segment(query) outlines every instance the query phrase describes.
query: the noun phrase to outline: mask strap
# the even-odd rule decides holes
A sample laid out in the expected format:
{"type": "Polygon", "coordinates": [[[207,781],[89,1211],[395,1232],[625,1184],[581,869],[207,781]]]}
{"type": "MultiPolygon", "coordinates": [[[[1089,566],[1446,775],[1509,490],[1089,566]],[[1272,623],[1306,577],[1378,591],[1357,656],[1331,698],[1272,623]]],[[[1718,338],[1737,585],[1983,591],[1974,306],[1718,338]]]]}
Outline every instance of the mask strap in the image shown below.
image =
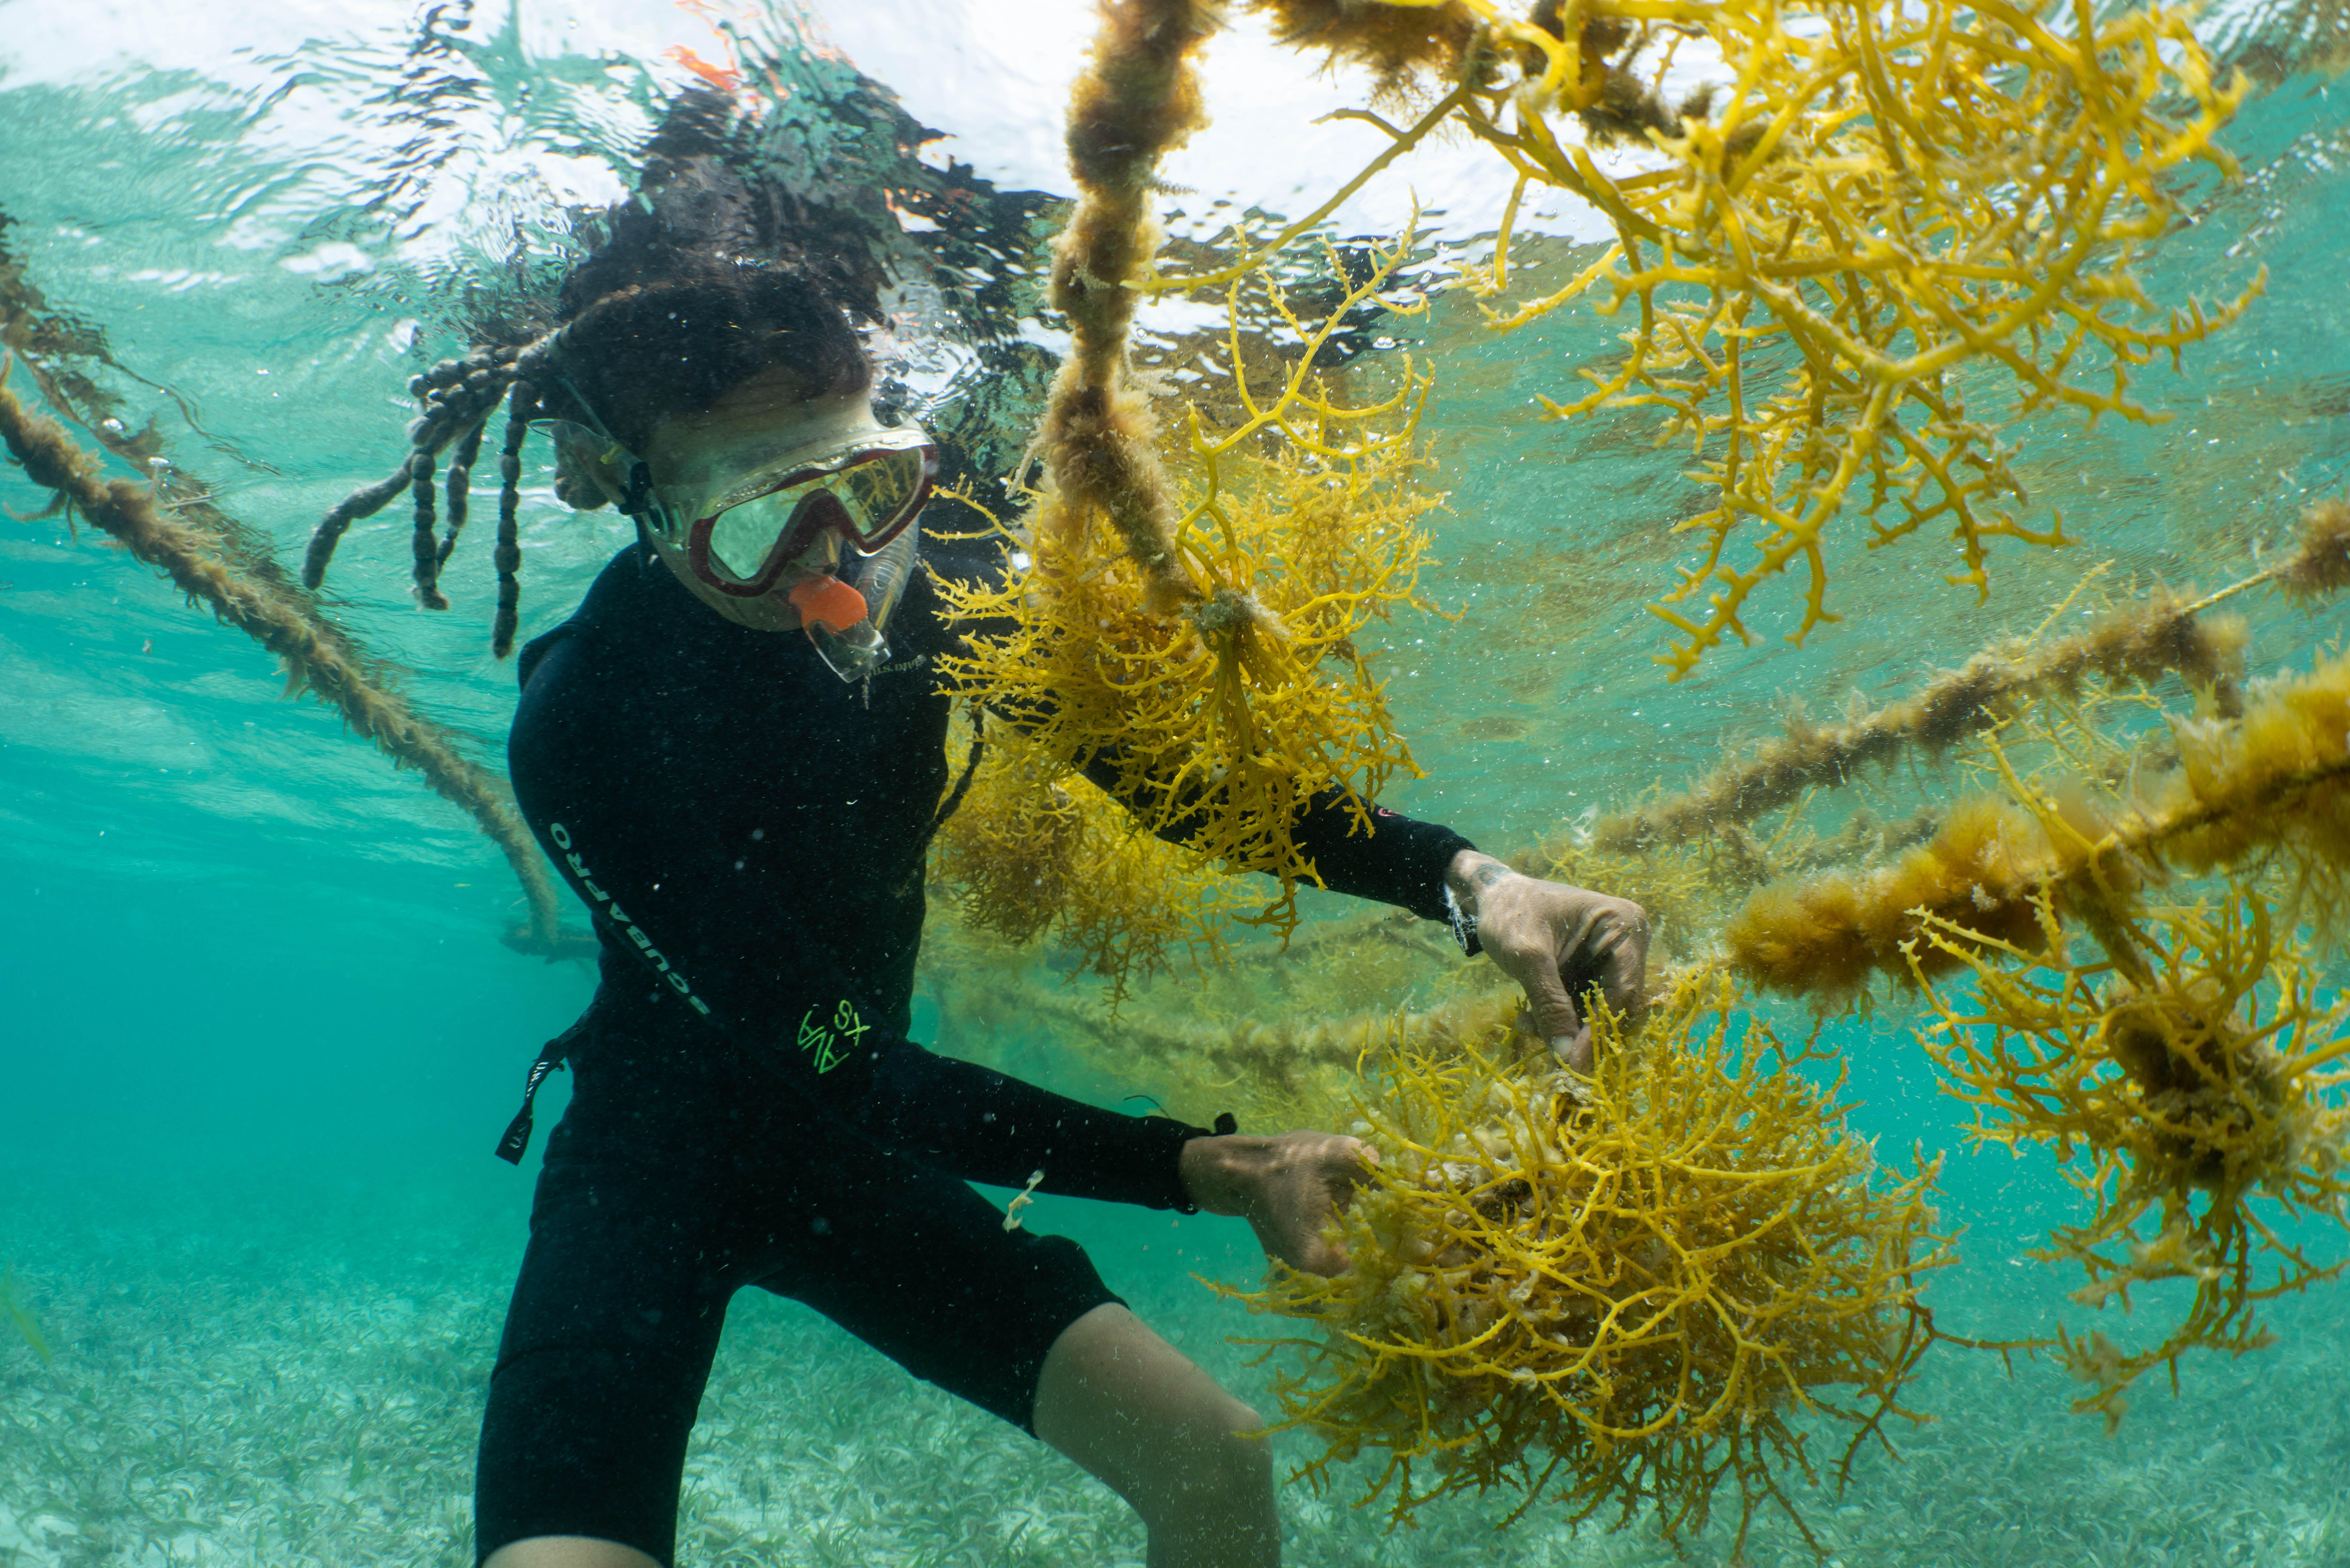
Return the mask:
{"type": "Polygon", "coordinates": [[[651,480],[649,465],[642,460],[629,453],[631,460],[627,490],[620,503],[622,512],[633,518],[655,509],[651,495],[651,480]]]}
{"type": "Polygon", "coordinates": [[[555,373],[555,379],[571,398],[574,405],[585,417],[585,426],[611,448],[626,450],[611,434],[592,404],[567,376],[558,369],[555,373]]]}

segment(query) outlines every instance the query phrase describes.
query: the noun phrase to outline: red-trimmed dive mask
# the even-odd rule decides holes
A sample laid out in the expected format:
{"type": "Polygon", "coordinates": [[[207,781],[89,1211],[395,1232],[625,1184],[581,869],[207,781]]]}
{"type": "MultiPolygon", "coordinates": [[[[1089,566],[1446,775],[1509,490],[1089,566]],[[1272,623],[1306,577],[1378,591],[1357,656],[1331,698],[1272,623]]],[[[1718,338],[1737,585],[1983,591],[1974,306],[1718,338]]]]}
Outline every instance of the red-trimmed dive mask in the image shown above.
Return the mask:
{"type": "Polygon", "coordinates": [[[718,493],[694,493],[682,485],[654,488],[671,541],[683,546],[695,575],[707,585],[733,597],[755,597],[770,592],[784,571],[833,537],[861,556],[882,551],[910,524],[930,495],[936,472],[936,450],[926,434],[916,427],[882,428],[867,415],[856,427],[777,454],[718,493]]]}
{"type": "Polygon", "coordinates": [[[597,457],[605,474],[625,475],[626,491],[615,500],[665,543],[681,549],[700,582],[727,596],[751,599],[768,594],[795,565],[819,574],[797,583],[787,595],[820,654],[845,680],[860,681],[889,657],[880,631],[910,575],[918,516],[936,480],[936,447],[919,427],[882,427],[860,400],[819,422],[797,421],[790,443],[780,447],[738,446],[698,469],[654,483],[649,466],[608,436],[567,421],[543,421],[556,437],[597,457]]]}

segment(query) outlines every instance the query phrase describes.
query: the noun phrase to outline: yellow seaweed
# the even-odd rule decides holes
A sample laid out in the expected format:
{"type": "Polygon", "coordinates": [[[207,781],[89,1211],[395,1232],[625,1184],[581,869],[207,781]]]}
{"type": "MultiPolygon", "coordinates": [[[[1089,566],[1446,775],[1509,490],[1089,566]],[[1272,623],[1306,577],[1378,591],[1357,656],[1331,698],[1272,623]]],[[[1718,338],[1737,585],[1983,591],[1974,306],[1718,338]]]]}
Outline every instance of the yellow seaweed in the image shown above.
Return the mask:
{"type": "Polygon", "coordinates": [[[1372,831],[1369,804],[1396,772],[1417,773],[1357,638],[1399,606],[1417,606],[1428,538],[1415,519],[1441,500],[1419,484],[1416,431],[1430,384],[1407,364],[1390,397],[1344,406],[1323,390],[1313,364],[1343,317],[1386,287],[1405,247],[1379,248],[1367,276],[1351,280],[1334,255],[1330,265],[1347,290],[1317,325],[1299,320],[1274,282],[1262,279],[1272,308],[1301,340],[1296,358],[1270,389],[1250,386],[1239,348],[1239,284],[1232,286],[1228,348],[1242,418],[1229,429],[1215,428],[1194,408],[1188,420],[1188,466],[1166,557],[1146,567],[1124,535],[1074,524],[1063,493],[1048,489],[1014,538],[1030,564],[1001,590],[950,588],[954,611],[978,630],[967,654],[941,661],[957,691],[1014,720],[1047,769],[1100,756],[1116,765],[1120,792],[1153,832],[1182,826],[1191,846],[1222,868],[1268,873],[1280,888],[1260,919],[1293,924],[1295,888],[1315,875],[1293,841],[1293,822],[1310,797],[1335,789],[1360,831],[1372,831]],[[1180,614],[1157,608],[1170,559],[1201,591],[1180,614]]]}
{"type": "Polygon", "coordinates": [[[2176,1386],[2179,1356],[2197,1347],[2239,1354],[2272,1343],[2257,1317],[2260,1303],[2340,1274],[2345,1263],[2315,1264],[2279,1224],[2312,1212],[2345,1221],[2344,1136],[2350,1131],[2350,998],[2324,995],[2308,960],[2273,929],[2262,898],[2234,883],[2217,902],[2162,911],[2129,923],[2128,961],[2081,960],[2043,908],[2048,940],[2027,950],[1928,917],[1911,955],[1942,954],[1972,982],[1939,981],[1921,961],[1914,971],[1934,1019],[1922,1036],[1953,1095],[1976,1108],[1970,1136],[1980,1143],[2049,1145],[2094,1211],[2085,1225],[2058,1227],[2043,1257],[2078,1262],[2090,1279],[2073,1299],[2094,1309],[2150,1281],[2189,1280],[2193,1294],[2178,1319],[2156,1344],[2125,1352],[2101,1333],[2064,1342],[2068,1367],[2092,1388],[2074,1408],[2104,1415],[2110,1431],[2127,1409],[2127,1389],[2145,1371],[2166,1366],[2176,1386]]]}
{"type": "Polygon", "coordinates": [[[1856,994],[1876,972],[1897,972],[1916,986],[1933,1020],[1922,1036],[1954,1094],[1977,1106],[1977,1140],[2048,1143],[2093,1210],[2087,1223],[2056,1229],[2047,1256],[2079,1262],[2091,1281],[2074,1299],[2093,1307],[2153,1280],[2191,1281],[2191,1298],[2163,1338],[2133,1350],[2102,1332],[2062,1338],[2068,1367],[2092,1388],[2074,1406],[2119,1422],[2137,1378],[2199,1348],[2241,1353],[2270,1344],[2257,1304],[2336,1276],[2345,1264],[2316,1262],[2261,1209],[2344,1218],[2341,1160],[2350,1050],[2350,1002],[2326,998],[2293,931],[2340,929],[2350,818],[2350,655],[2249,687],[2241,716],[2171,721],[2172,764],[2125,802],[2096,803],[2083,780],[2056,789],[2020,777],[1994,747],[2008,798],[1961,802],[1934,842],[1887,868],[1833,873],[1758,892],[1723,934],[1732,966],[1760,984],[1831,1001],[1856,994]],[[2219,878],[2208,895],[2149,898],[2182,873],[2219,878]]]}
{"type": "MultiPolygon", "coordinates": [[[[1660,659],[1679,680],[1727,635],[1748,642],[1747,602],[1774,575],[1800,566],[1809,578],[1795,641],[1829,620],[1827,531],[1849,504],[1868,518],[1872,547],[1930,527],[1956,539],[1960,568],[1950,580],[1988,592],[1988,541],[2064,544],[2062,517],[2027,524],[2003,430],[2043,408],[2151,420],[2128,386],[2135,369],[2200,340],[2241,314],[2262,283],[2220,307],[2156,305],[2133,269],[2179,212],[2171,182],[2190,162],[2235,167],[2215,141],[2244,88],[2219,82],[2182,10],[2151,6],[2098,17],[2085,0],[2055,17],[1996,0],[1600,0],[1515,15],[1490,0],[1409,9],[1427,19],[1417,65],[1454,67],[1454,88],[1408,129],[1357,112],[1394,139],[1388,151],[1283,238],[1320,219],[1401,151],[1454,122],[1495,150],[1517,177],[1484,292],[1507,291],[1509,230],[1530,187],[1571,192],[1608,217],[1617,242],[1561,288],[1491,313],[1496,330],[1517,330],[1587,295],[1607,314],[1635,307],[1624,355],[1578,399],[1545,401],[1554,419],[1615,408],[1659,410],[1663,439],[1688,443],[1711,503],[1676,525],[1700,535],[1701,561],[1648,607],[1679,635],[1660,659]],[[1659,91],[1669,68],[1711,51],[1727,84],[1669,106],[1659,91]],[[1591,150],[1612,140],[1646,148],[1660,160],[1627,174],[1605,172],[1591,150]],[[1491,47],[1461,55],[1451,40],[1462,13],[1482,21],[1491,47]],[[2003,386],[1987,409],[1969,394],[2003,386]]],[[[1157,278],[1162,290],[1222,281],[1231,269],[1157,278]]]]}
{"type": "Polygon", "coordinates": [[[1019,944],[1046,939],[1066,956],[1067,975],[1089,974],[1109,981],[1112,1007],[1123,1001],[1131,980],[1170,970],[1180,952],[1203,969],[1223,961],[1225,927],[1251,904],[1239,882],[1218,874],[1201,854],[1157,839],[1083,775],[1058,770],[1029,745],[997,738],[991,746],[963,802],[944,825],[935,843],[931,874],[967,927],[1019,944]]]}
{"type": "MultiPolygon", "coordinates": [[[[1491,317],[1511,331],[1586,295],[1638,315],[1622,356],[1552,415],[1653,407],[1709,488],[1700,566],[1653,607],[1679,634],[1665,662],[1676,680],[1744,624],[1749,598],[1783,570],[1809,576],[1797,640],[1825,621],[1833,526],[1857,510],[1873,545],[1947,529],[1966,585],[1986,591],[1991,539],[2063,544],[2062,517],[2027,524],[2006,431],[2048,409],[2147,421],[2131,377],[2232,320],[2260,285],[2219,309],[2156,304],[2135,270],[2175,214],[2174,180],[2195,161],[2233,171],[2213,140],[2238,102],[2174,10],[2055,16],[1953,0],[1604,0],[1513,16],[1486,0],[1423,6],[1263,0],[1284,38],[1372,65],[1388,94],[1432,74],[1442,96],[1393,140],[1341,198],[1445,124],[1465,126],[1533,185],[1574,191],[1610,216],[1618,244],[1562,289],[1491,317]],[[1658,95],[1669,66],[1710,49],[1731,85],[1669,107],[1658,95]],[[1638,172],[1604,173],[1590,148],[1615,140],[1651,155],[1638,172]]],[[[1925,1203],[1930,1175],[1883,1177],[1791,1049],[1746,1015],[1727,979],[1696,975],[1638,1044],[1607,1021],[1597,1077],[1571,1081],[1512,1037],[1509,1001],[1338,1017],[1147,1019],[1094,1040],[1189,1096],[1235,1090],[1256,1112],[1326,1101],[1350,1065],[1379,1075],[1363,1112],[1388,1160],[1344,1225],[1357,1267],[1333,1281],[1279,1273],[1251,1305],[1321,1325],[1284,1406],[1331,1445],[1311,1471],[1378,1448],[1396,1518],[1446,1492],[1507,1485],[1619,1524],[1653,1509],[1669,1535],[1702,1529],[1721,1481],[1738,1486],[1741,1532],[1809,1461],[1801,1411],[1876,1434],[1934,1332],[1917,1292],[1950,1254],[1925,1203]]],[[[1023,569],[1003,590],[958,597],[973,648],[947,670],[961,692],[1023,730],[949,877],[974,923],[1013,935],[1067,926],[1099,806],[1068,782],[1079,764],[1107,764],[1149,828],[1188,836],[1216,870],[1269,872],[1281,890],[1260,918],[1286,932],[1309,865],[1289,835],[1305,800],[1336,790],[1367,832],[1376,790],[1409,762],[1355,639],[1419,589],[1429,493],[1415,437],[1429,383],[1416,366],[1358,403],[1315,372],[1338,321],[1387,293],[1409,242],[1377,251],[1316,323],[1295,312],[1270,267],[1329,204],[1257,248],[1156,275],[1147,196],[1155,159],[1198,122],[1189,58],[1211,14],[1175,0],[1113,6],[1071,116],[1080,206],[1055,250],[1055,296],[1077,337],[1035,444],[1044,481],[1011,536],[1023,569]],[[1168,437],[1126,356],[1139,296],[1222,289],[1229,379],[1168,437]],[[1254,290],[1292,357],[1243,352],[1241,319],[1254,290]]],[[[2066,961],[2076,935],[2095,940],[2138,998],[2112,1049],[2143,1064],[2168,1012],[2158,971],[2192,943],[2187,917],[2143,899],[2179,870],[2241,875],[2225,910],[2264,919],[2286,876],[2294,919],[2334,919],[2349,827],[2337,673],[2239,691],[2240,630],[2202,613],[2261,581],[2311,597],[2350,579],[2350,521],[2318,509],[2294,559],[2193,603],[2160,596],[2078,637],[1993,649],[1904,705],[1807,736],[1697,797],[1573,835],[1548,859],[1655,893],[1668,930],[1690,948],[1719,928],[1732,969],[1756,984],[1836,1002],[1892,973],[1930,988],[1953,972],[2066,961]],[[1821,836],[1801,816],[1810,794],[1913,747],[1934,753],[1981,745],[2004,790],[1821,836]],[[2116,740],[2115,688],[2178,673],[2209,697],[2203,717],[2173,720],[2167,752],[2116,740]],[[2017,774],[1997,732],[2004,724],[2099,771],[2052,789],[2017,774]],[[1790,866],[1833,867],[1808,880],[1754,885],[1790,866]]],[[[2124,1286],[2242,1238],[2128,1231],[2074,1231],[2124,1286]]],[[[2126,1382],[2155,1363],[2099,1336],[2066,1350],[2110,1416],[2126,1382]]],[[[1100,930],[1172,930],[1145,884],[1175,873],[1139,860],[1100,930]]],[[[2110,1147],[2183,1147],[2143,1096],[2110,1147]]],[[[1085,940],[1124,998],[1129,954],[1172,948],[1085,940]]],[[[2190,1321],[2189,1343],[2227,1344],[2226,1312],[2190,1321]]],[[[1506,231],[1482,289],[1508,289],[1506,231]]]]}
{"type": "MultiPolygon", "coordinates": [[[[1730,965],[1757,986],[1835,1002],[1852,996],[1875,975],[1915,973],[1908,949],[1931,922],[2022,949],[2036,947],[2047,918],[2077,919],[2111,945],[2144,883],[2179,869],[2191,873],[2272,871],[2287,882],[2293,916],[2332,929],[2345,915],[2343,873],[2350,865],[2350,654],[2320,659],[2309,671],[2254,684],[2240,717],[2171,720],[2178,765],[2150,783],[2139,802],[2111,809],[2078,787],[2052,790],[2020,778],[2000,759],[2009,798],[1978,797],[1957,804],[1932,842],[1875,871],[1838,869],[1764,888],[1752,896],[1721,933],[1730,965]]],[[[1930,971],[1945,965],[1939,944],[1918,958],[1930,971]]]]}
{"type": "Polygon", "coordinates": [[[1617,1529],[1651,1511],[1669,1538],[1703,1529],[1721,1482],[1739,1492],[1738,1542],[1765,1502],[1802,1521],[1783,1482],[1792,1470],[1813,1476],[1804,1416],[1844,1428],[1845,1461],[1893,1415],[1921,1420],[1898,1404],[1899,1390],[1935,1335],[1919,1295],[1925,1275],[1951,1259],[1928,1201],[1935,1166],[1904,1177],[1878,1168],[1866,1141],[1843,1129],[1835,1093],[1804,1071],[1814,1054],[1775,1039],[1717,974],[1682,977],[1636,1038],[1601,1010],[1597,1074],[1587,1081],[1559,1071],[1541,1044],[1513,1035],[1513,994],[1453,1009],[1440,1032],[1423,1020],[1392,1020],[1385,1081],[1363,1112],[1383,1160],[1339,1226],[1352,1267],[1328,1280],[1278,1268],[1249,1306],[1315,1324],[1301,1369],[1277,1384],[1288,1423],[1313,1428],[1327,1447],[1305,1469],[1316,1481],[1365,1449],[1383,1450],[1387,1464],[1370,1486],[1400,1521],[1433,1497],[1502,1487],[1523,1492],[1521,1511],[1552,1493],[1573,1521],[1605,1515],[1617,1529]]]}
{"type": "Polygon", "coordinates": [[[2350,653],[2319,658],[2307,673],[2284,675],[2255,686],[2241,719],[2174,721],[2170,731],[2179,759],[2148,805],[2119,826],[2118,839],[2169,866],[2198,874],[2255,864],[2272,867],[2290,879],[2296,912],[2330,929],[2337,927],[2345,911],[2342,877],[2350,865],[2350,653]]]}
{"type": "Polygon", "coordinates": [[[1066,140],[1080,199],[1054,246],[1050,296],[1068,323],[1073,343],[1055,379],[1035,445],[1047,470],[1052,498],[1046,532],[1081,538],[1097,518],[1109,522],[1142,578],[1149,607],[1165,613],[1198,597],[1174,551],[1172,500],[1155,450],[1156,421],[1147,392],[1136,386],[1128,364],[1128,338],[1139,295],[1131,287],[1159,240],[1151,202],[1158,161],[1205,120],[1192,57],[1218,25],[1215,12],[1193,0],[1132,0],[1103,8],[1090,59],[1072,88],[1066,140]]]}

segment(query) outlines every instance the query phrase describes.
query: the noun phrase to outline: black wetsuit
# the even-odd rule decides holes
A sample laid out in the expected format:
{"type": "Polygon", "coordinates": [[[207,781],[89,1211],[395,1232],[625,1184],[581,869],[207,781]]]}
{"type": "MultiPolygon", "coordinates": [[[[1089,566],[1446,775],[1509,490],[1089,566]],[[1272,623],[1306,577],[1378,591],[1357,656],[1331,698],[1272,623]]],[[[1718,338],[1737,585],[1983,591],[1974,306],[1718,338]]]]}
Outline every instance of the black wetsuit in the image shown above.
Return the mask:
{"type": "MultiPolygon", "coordinates": [[[[1043,1190],[1159,1208],[1188,1208],[1176,1168],[1187,1123],[1107,1112],[920,1047],[905,1037],[922,919],[925,846],[949,775],[947,710],[931,666],[951,639],[930,578],[919,573],[889,628],[893,659],[860,691],[823,666],[804,637],[743,628],[700,604],[649,551],[635,545],[608,564],[575,617],[525,649],[509,761],[519,804],[545,848],[597,916],[602,984],[569,1050],[575,1096],[548,1144],[523,1264],[492,1385],[479,1469],[478,1551],[541,1533],[615,1539],[670,1563],[685,1446],[732,1292],[750,1283],[806,1302],[919,1375],[1027,1428],[1045,1352],[1070,1321],[1114,1297],[1074,1242],[1012,1231],[965,1180],[1018,1188],[1041,1168],[1043,1190]]],[[[1299,838],[1328,886],[1441,919],[1441,871],[1466,839],[1383,811],[1375,835],[1348,834],[1344,814],[1326,802],[1300,821],[1299,838]]],[[[965,577],[996,569],[992,551],[924,545],[928,570],[965,577]]]]}

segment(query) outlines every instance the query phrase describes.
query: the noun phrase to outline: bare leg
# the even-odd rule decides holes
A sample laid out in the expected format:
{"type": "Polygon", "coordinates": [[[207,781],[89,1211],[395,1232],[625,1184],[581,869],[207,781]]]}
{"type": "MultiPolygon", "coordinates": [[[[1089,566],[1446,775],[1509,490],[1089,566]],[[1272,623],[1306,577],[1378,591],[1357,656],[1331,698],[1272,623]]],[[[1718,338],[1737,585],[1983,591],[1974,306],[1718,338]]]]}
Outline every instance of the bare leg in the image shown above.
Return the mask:
{"type": "MultiPolygon", "coordinates": [[[[1039,1437],[1112,1488],[1136,1510],[1149,1528],[1149,1568],[1276,1568],[1281,1552],[1270,1452],[1259,1417],[1122,1306],[1105,1303],[1072,1324],[1053,1345],[1039,1378],[1034,1420],[1039,1437]]],[[[628,1546],[588,1537],[546,1535],[511,1542],[490,1556],[484,1568],[659,1568],[654,1560],[628,1546]]]]}
{"type": "Polygon", "coordinates": [[[541,1536],[510,1542],[487,1557],[483,1568],[660,1568],[655,1559],[630,1547],[600,1539],[578,1536],[541,1536]]]}
{"type": "Polygon", "coordinates": [[[1038,1437],[1107,1485],[1133,1506],[1148,1526],[1149,1568],[1274,1568],[1280,1561],[1280,1539],[1270,1451],[1259,1417],[1122,1306],[1111,1303],[1093,1309],[1066,1329],[1049,1350],[1037,1386],[1034,1422],[1038,1437]]]}

